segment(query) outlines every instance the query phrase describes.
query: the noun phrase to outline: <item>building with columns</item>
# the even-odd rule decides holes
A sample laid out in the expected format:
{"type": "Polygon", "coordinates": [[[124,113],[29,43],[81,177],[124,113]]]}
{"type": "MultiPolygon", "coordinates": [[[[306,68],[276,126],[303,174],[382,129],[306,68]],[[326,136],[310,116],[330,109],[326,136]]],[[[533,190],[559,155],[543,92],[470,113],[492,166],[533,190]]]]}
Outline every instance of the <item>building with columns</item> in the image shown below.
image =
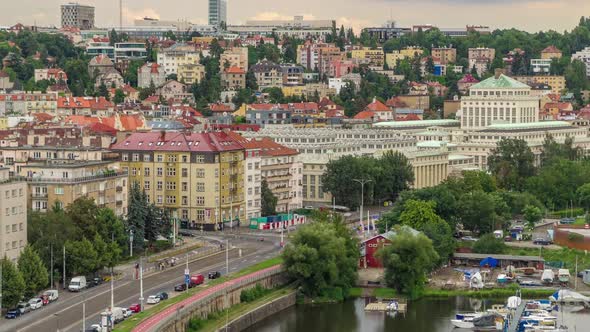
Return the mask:
{"type": "Polygon", "coordinates": [[[530,123],[537,122],[539,118],[539,97],[531,95],[531,88],[527,85],[498,72],[497,71],[496,75],[472,86],[469,90],[469,94],[461,99],[461,129],[466,130],[476,130],[485,128],[490,125],[497,123],[530,123]]]}

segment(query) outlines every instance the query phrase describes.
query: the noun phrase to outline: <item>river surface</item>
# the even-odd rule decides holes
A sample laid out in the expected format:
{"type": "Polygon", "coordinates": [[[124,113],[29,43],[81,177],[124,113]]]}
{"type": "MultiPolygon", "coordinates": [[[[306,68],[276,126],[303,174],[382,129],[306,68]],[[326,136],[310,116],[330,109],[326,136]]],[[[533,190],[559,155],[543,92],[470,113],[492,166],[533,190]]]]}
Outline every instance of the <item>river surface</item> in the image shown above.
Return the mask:
{"type": "MultiPolygon", "coordinates": [[[[308,305],[296,305],[267,318],[246,330],[248,332],[313,332],[317,331],[326,332],[353,332],[360,331],[364,332],[381,331],[420,332],[461,332],[469,330],[454,329],[450,322],[457,312],[483,311],[495,304],[502,303],[497,300],[485,300],[462,297],[454,297],[442,299],[426,299],[410,302],[406,315],[399,314],[394,317],[384,313],[365,312],[364,307],[371,300],[359,298],[336,304],[308,305]]],[[[569,332],[577,332],[590,331],[590,310],[572,311],[572,307],[558,314],[559,323],[564,322],[569,328],[569,332]]]]}

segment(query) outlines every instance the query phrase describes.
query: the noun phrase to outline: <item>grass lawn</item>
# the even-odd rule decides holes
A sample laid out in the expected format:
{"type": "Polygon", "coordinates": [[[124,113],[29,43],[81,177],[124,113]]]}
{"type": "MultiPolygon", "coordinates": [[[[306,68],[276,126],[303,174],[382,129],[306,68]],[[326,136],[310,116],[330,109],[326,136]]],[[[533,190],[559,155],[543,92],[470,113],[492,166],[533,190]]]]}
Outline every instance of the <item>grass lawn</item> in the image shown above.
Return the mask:
{"type": "Polygon", "coordinates": [[[164,310],[168,307],[185,299],[207,288],[241,276],[255,272],[277,265],[282,264],[282,257],[275,257],[244,269],[233,274],[209,281],[204,287],[199,287],[193,288],[188,291],[167,300],[163,301],[156,305],[140,313],[134,315],[127,320],[117,325],[114,330],[124,332],[130,331],[143,320],[151,316],[160,311],[164,310]]]}
{"type": "Polygon", "coordinates": [[[583,217],[578,217],[573,224],[574,225],[585,225],[586,223],[585,218],[583,217]]]}
{"type": "Polygon", "coordinates": [[[390,288],[375,288],[373,292],[373,296],[375,297],[382,298],[392,298],[397,296],[398,295],[394,289],[390,288]]]}
{"type": "MultiPolygon", "coordinates": [[[[501,288],[477,290],[442,290],[426,288],[421,297],[433,298],[460,296],[465,296],[481,298],[498,298],[511,296],[515,294],[516,288],[509,287],[505,288],[501,288]]],[[[537,297],[544,298],[554,293],[556,291],[552,289],[539,289],[521,288],[522,297],[537,297]]]]}
{"type": "Polygon", "coordinates": [[[349,289],[349,293],[348,296],[351,297],[361,297],[362,293],[362,288],[356,287],[349,289]]]}

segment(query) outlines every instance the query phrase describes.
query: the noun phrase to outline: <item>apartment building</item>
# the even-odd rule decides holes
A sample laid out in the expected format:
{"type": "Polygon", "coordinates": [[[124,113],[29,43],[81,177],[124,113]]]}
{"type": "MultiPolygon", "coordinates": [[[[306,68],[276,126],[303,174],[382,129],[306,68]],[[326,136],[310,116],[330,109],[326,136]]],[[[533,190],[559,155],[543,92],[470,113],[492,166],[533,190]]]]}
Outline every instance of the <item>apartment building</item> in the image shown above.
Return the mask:
{"type": "Polygon", "coordinates": [[[495,57],[495,49],[489,48],[480,47],[478,48],[468,48],[468,62],[469,66],[468,70],[475,68],[478,75],[480,76],[489,70],[489,68],[495,57]]]}
{"type": "Polygon", "coordinates": [[[221,77],[222,88],[225,90],[238,90],[246,88],[246,72],[239,67],[234,66],[226,69],[222,72],[221,77]]]}
{"type": "Polygon", "coordinates": [[[454,48],[445,47],[442,47],[438,48],[432,48],[431,52],[431,56],[437,60],[439,64],[446,65],[451,63],[455,63],[457,58],[457,50],[454,48]]]}
{"type": "Polygon", "coordinates": [[[582,50],[579,51],[571,55],[572,62],[574,60],[579,60],[583,62],[585,64],[586,68],[586,73],[587,77],[590,77],[590,45],[582,50]]]}
{"type": "Polygon", "coordinates": [[[177,74],[178,80],[187,84],[191,85],[196,83],[200,83],[205,77],[206,72],[204,65],[199,63],[197,64],[182,64],[178,66],[178,70],[177,74]]]}
{"type": "Polygon", "coordinates": [[[78,28],[82,30],[89,30],[94,28],[95,18],[95,7],[91,6],[83,5],[76,3],[69,3],[67,4],[61,5],[61,24],[62,28],[69,27],[73,27],[78,28]]]}
{"type": "Polygon", "coordinates": [[[5,168],[0,168],[0,257],[5,257],[16,263],[19,256],[23,249],[27,244],[27,184],[23,179],[11,177],[9,169],[5,168]]]}
{"type": "Polygon", "coordinates": [[[98,206],[112,209],[119,217],[127,214],[128,202],[128,183],[127,172],[119,170],[118,161],[86,161],[64,160],[51,160],[42,162],[32,162],[20,167],[19,175],[27,179],[29,193],[27,206],[34,211],[45,212],[56,204],[64,208],[79,198],[86,197],[94,199],[98,206]]]}
{"type": "Polygon", "coordinates": [[[353,50],[349,53],[351,53],[351,59],[364,60],[371,66],[381,67],[385,64],[385,57],[384,53],[382,49],[378,49],[374,50],[369,48],[363,48],[361,49],[353,50]]]}
{"type": "Polygon", "coordinates": [[[527,84],[545,84],[551,86],[551,92],[555,94],[561,94],[566,88],[566,81],[564,76],[554,75],[537,75],[533,76],[513,76],[512,78],[522,83],[527,84]]]}
{"type": "Polygon", "coordinates": [[[166,75],[178,74],[178,68],[183,65],[190,64],[199,64],[200,58],[199,54],[194,47],[189,45],[183,44],[176,44],[172,46],[159,52],[157,56],[157,62],[160,66],[164,67],[166,75]]]}
{"type": "Polygon", "coordinates": [[[67,82],[68,78],[66,72],[59,68],[45,68],[43,69],[35,69],[34,74],[35,83],[36,82],[43,80],[47,80],[49,81],[53,80],[56,82],[67,82]]]}
{"type": "Polygon", "coordinates": [[[44,93],[39,92],[25,93],[20,92],[16,93],[0,94],[0,116],[8,114],[14,114],[21,115],[35,113],[43,113],[56,114],[58,94],[54,92],[44,93]]]}
{"type": "Polygon", "coordinates": [[[293,64],[281,64],[282,78],[282,82],[283,86],[303,85],[303,78],[304,68],[301,66],[293,64]]]}
{"type": "Polygon", "coordinates": [[[229,48],[224,51],[220,56],[220,71],[222,71],[227,67],[238,67],[242,69],[247,72],[248,70],[248,47],[232,47],[234,48],[229,48]]]}
{"type": "Polygon", "coordinates": [[[278,87],[282,87],[283,83],[283,77],[282,70],[281,66],[271,61],[265,60],[260,61],[251,67],[250,69],[254,74],[260,91],[267,88],[278,87]]]}
{"type": "Polygon", "coordinates": [[[224,222],[227,226],[232,219],[234,225],[241,220],[245,220],[246,212],[244,189],[244,148],[228,134],[223,132],[191,133],[165,132],[151,132],[149,133],[135,133],[113,146],[113,150],[121,154],[121,169],[128,172],[130,184],[137,183],[146,193],[150,201],[159,207],[170,209],[173,216],[187,222],[192,227],[202,227],[206,230],[217,230],[224,222]]]}

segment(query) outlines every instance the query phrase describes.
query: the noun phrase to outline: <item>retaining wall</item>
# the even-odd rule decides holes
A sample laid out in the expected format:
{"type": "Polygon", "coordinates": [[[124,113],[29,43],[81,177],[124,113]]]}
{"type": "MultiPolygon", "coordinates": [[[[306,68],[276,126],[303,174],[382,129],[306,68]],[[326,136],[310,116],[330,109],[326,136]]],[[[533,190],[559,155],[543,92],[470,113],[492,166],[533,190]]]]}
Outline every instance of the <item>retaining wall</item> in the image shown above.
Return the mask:
{"type": "Polygon", "coordinates": [[[235,332],[240,332],[248,328],[266,318],[296,304],[296,291],[294,290],[286,295],[273,301],[263,305],[231,321],[228,325],[221,328],[220,330],[235,332]]]}

